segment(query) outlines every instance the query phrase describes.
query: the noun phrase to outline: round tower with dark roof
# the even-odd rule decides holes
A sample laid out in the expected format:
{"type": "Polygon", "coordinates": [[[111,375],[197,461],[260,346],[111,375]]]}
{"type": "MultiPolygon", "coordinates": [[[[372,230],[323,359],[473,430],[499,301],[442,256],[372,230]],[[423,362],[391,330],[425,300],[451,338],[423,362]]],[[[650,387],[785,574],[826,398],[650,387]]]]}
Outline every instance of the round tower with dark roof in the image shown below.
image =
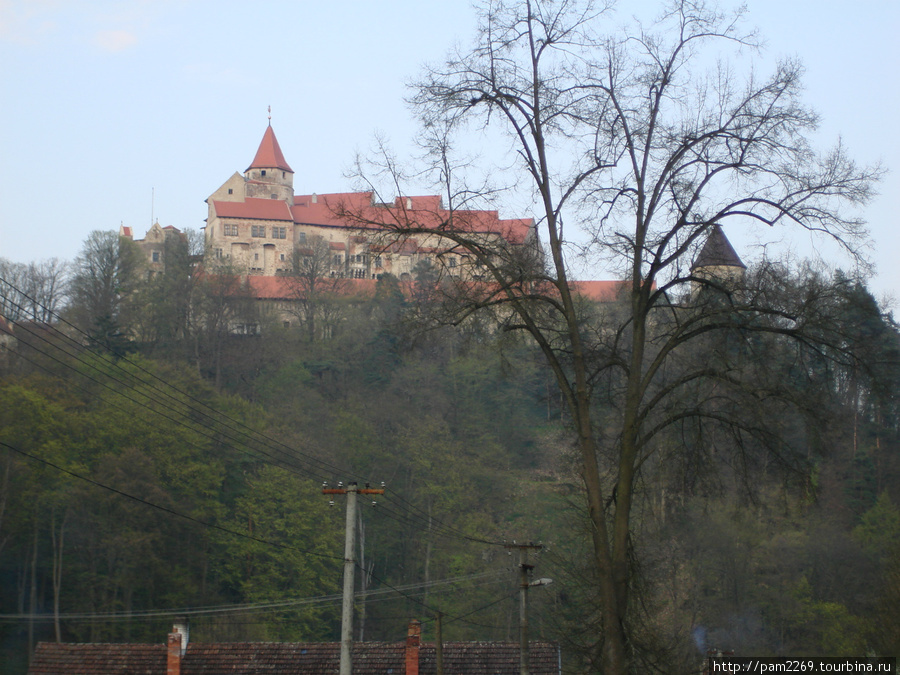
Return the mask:
{"type": "Polygon", "coordinates": [[[256,154],[251,164],[244,172],[246,183],[246,198],[278,199],[287,202],[289,206],[293,206],[294,191],[293,186],[293,171],[285,159],[270,123],[265,132],[256,154]]]}
{"type": "Polygon", "coordinates": [[[746,267],[728,240],[720,226],[716,224],[712,229],[705,243],[691,267],[691,274],[696,280],[692,281],[692,294],[696,294],[705,285],[702,280],[708,280],[715,283],[727,285],[732,285],[742,278],[746,267]]]}

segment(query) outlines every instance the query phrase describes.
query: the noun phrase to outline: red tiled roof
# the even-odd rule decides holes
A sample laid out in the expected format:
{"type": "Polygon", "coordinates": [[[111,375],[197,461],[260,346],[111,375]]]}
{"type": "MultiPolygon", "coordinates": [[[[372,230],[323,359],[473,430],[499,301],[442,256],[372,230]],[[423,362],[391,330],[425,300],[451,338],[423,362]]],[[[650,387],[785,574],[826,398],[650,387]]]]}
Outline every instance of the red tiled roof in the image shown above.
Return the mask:
{"type": "MultiPolygon", "coordinates": [[[[243,675],[332,675],[338,671],[340,643],[190,643],[181,662],[181,675],[206,675],[212,673],[239,673],[243,675]]],[[[35,651],[28,675],[166,675],[166,646],[162,644],[73,644],[39,643],[35,651]]],[[[444,672],[471,675],[517,675],[519,671],[519,651],[517,643],[484,642],[451,642],[443,644],[444,672]]],[[[354,644],[353,671],[355,675],[403,674],[405,670],[405,643],[363,642],[354,644]]],[[[531,672],[535,675],[556,675],[559,671],[557,646],[546,642],[531,642],[530,647],[531,672]]],[[[437,671],[434,643],[423,643],[419,650],[419,671],[421,675],[432,675],[437,671]]]]}
{"type": "Polygon", "coordinates": [[[286,202],[281,200],[249,198],[242,202],[222,201],[213,200],[216,216],[225,217],[264,220],[289,221],[293,220],[286,202]]]}
{"type": "Polygon", "coordinates": [[[27,675],[111,675],[163,675],[166,671],[166,644],[63,644],[42,642],[37,645],[27,675]]]}
{"type": "Polygon", "coordinates": [[[249,198],[242,202],[213,200],[217,216],[264,220],[293,220],[296,224],[364,230],[389,229],[406,225],[438,233],[442,230],[464,232],[496,234],[515,244],[523,244],[533,229],[533,219],[500,219],[496,210],[466,210],[450,212],[440,207],[440,196],[399,198],[391,205],[373,205],[371,192],[316,195],[296,195],[292,208],[280,200],[249,198]],[[342,218],[341,213],[349,214],[342,218]]]}
{"type": "Polygon", "coordinates": [[[276,168],[294,173],[293,172],[283,155],[271,125],[268,125],[253,161],[247,170],[255,168],[276,168]]]}
{"type": "Polygon", "coordinates": [[[296,195],[291,212],[296,223],[313,225],[365,229],[377,229],[401,226],[406,224],[438,232],[442,230],[479,233],[489,233],[501,235],[508,241],[517,244],[524,243],[533,227],[533,219],[500,219],[496,210],[461,210],[451,212],[441,207],[439,196],[399,197],[391,204],[373,204],[373,192],[353,192],[315,195],[296,195]],[[342,218],[337,213],[353,214],[353,218],[342,218]]]}
{"type": "Polygon", "coordinates": [[[573,281],[569,283],[570,287],[574,292],[583,297],[598,302],[611,302],[617,300],[622,292],[628,288],[628,282],[622,281],[592,280],[594,281],[573,281]]]}
{"type": "MultiPolygon", "coordinates": [[[[247,276],[247,284],[252,297],[259,300],[296,300],[304,298],[309,282],[291,277],[277,276],[255,276],[247,276]]],[[[316,286],[319,291],[332,293],[345,297],[374,298],[377,280],[371,279],[359,279],[323,277],[316,280],[316,286]]]]}

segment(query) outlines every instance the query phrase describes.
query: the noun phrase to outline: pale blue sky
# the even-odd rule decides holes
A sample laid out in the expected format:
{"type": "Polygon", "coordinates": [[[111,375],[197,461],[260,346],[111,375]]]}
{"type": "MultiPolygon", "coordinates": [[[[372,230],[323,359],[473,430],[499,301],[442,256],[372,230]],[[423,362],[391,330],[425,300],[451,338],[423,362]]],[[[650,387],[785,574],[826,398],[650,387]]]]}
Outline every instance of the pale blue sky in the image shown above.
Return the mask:
{"type": "MultiPolygon", "coordinates": [[[[285,155],[294,170],[297,192],[334,192],[351,188],[344,174],[357,151],[367,148],[378,130],[403,154],[416,128],[403,102],[406,81],[415,76],[424,62],[439,60],[455,42],[469,43],[475,22],[469,0],[341,2],[191,0],[0,0],[0,256],[24,262],[52,257],[73,259],[91,229],[116,229],[122,221],[142,237],[151,220],[151,190],[155,190],[154,213],[162,225],[201,228],[206,214],[204,199],[234,171],[243,171],[252,159],[266,124],[266,106],[272,104],[273,124],[285,155]]],[[[900,294],[898,213],[900,209],[900,76],[900,3],[888,0],[747,0],[750,24],[758,27],[768,43],[765,59],[798,55],[807,66],[807,99],[824,117],[819,139],[824,149],[840,136],[860,163],[882,162],[892,171],[881,186],[882,193],[866,212],[875,241],[874,257],[880,273],[871,285],[878,294],[900,294]]],[[[648,0],[620,1],[616,22],[658,5],[648,0]]],[[[598,269],[595,278],[610,277],[598,269]]]]}

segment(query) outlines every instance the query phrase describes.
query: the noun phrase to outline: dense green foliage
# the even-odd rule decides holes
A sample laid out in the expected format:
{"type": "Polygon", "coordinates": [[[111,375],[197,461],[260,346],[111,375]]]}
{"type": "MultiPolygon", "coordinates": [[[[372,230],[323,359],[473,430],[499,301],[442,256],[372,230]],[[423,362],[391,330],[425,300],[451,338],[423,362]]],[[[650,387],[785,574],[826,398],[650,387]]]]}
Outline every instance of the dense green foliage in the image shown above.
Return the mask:
{"type": "MultiPolygon", "coordinates": [[[[19,663],[34,640],[161,642],[172,618],[191,610],[192,640],[337,640],[344,519],[340,496],[332,509],[321,492],[322,481],[386,482],[388,491],[375,508],[361,508],[361,586],[371,593],[358,603],[358,634],[368,639],[400,640],[410,617],[425,620],[426,636],[433,637],[436,612],[444,614],[444,639],[516,639],[517,622],[515,562],[502,542],[540,540],[550,546],[536,561],[536,575],[553,577],[555,585],[531,591],[532,635],[561,640],[571,672],[586,670],[597,635],[586,526],[567,422],[534,348],[474,323],[422,332],[406,323],[417,301],[384,278],[374,299],[356,303],[330,297],[328,332],[290,328],[241,299],[239,281],[181,278],[180,291],[162,274],[122,298],[114,332],[93,333],[70,304],[71,324],[15,323],[17,341],[1,365],[0,402],[0,637],[7,663],[19,663]],[[248,335],[232,331],[237,316],[260,327],[248,335]]],[[[846,342],[832,358],[748,340],[707,342],[699,359],[729,353],[750,368],[764,358],[784,374],[781,387],[816,410],[761,406],[782,442],[776,455],[761,440],[738,438],[686,424],[660,434],[661,451],[641,469],[635,535],[634,628],[641,664],[667,672],[693,668],[708,645],[757,655],[897,653],[898,557],[900,533],[897,390],[897,331],[864,288],[839,276],[830,281],[833,327],[842,322],[846,342]]],[[[613,393],[596,414],[615,415],[613,393]]],[[[585,322],[602,322],[604,313],[585,310],[585,322]]]]}

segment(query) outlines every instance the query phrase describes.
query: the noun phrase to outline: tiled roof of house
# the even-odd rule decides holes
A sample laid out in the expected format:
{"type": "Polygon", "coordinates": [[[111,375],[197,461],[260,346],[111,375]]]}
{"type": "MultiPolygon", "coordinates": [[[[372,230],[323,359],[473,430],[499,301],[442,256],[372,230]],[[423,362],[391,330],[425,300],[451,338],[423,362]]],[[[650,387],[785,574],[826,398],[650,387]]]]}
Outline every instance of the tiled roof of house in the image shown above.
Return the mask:
{"type": "Polygon", "coordinates": [[[166,670],[166,644],[72,644],[38,643],[28,673],[32,675],[123,675],[163,675],[166,670]]]}
{"type": "MultiPolygon", "coordinates": [[[[485,675],[515,675],[519,673],[519,643],[501,642],[452,642],[444,644],[443,653],[444,670],[446,674],[485,675]]],[[[559,653],[556,645],[548,642],[530,642],[529,666],[531,675],[547,675],[559,673],[559,653]]],[[[433,675],[436,671],[436,651],[433,643],[424,643],[420,650],[419,671],[420,675],[433,675]]]]}
{"type": "Polygon", "coordinates": [[[271,125],[268,125],[253,161],[247,170],[255,168],[276,168],[294,173],[286,161],[278,143],[271,125]]]}
{"type": "Polygon", "coordinates": [[[720,226],[716,223],[711,231],[705,243],[692,266],[692,270],[705,267],[716,267],[720,266],[746,268],[725,235],[720,226]]]}
{"type": "MultiPolygon", "coordinates": [[[[181,661],[181,675],[209,675],[227,673],[234,675],[335,675],[338,671],[340,647],[339,643],[226,643],[214,644],[190,643],[181,661]]],[[[73,644],[39,643],[28,673],[34,675],[166,675],[166,646],[162,644],[73,644]]],[[[444,670],[449,675],[516,675],[519,671],[519,652],[517,643],[485,642],[450,642],[443,645],[444,670]]],[[[401,642],[365,642],[354,645],[353,675],[404,675],[405,644],[401,642]]],[[[532,641],[530,654],[531,672],[535,675],[559,674],[558,649],[553,643],[532,641]]],[[[436,671],[436,651],[433,643],[423,643],[419,649],[419,675],[434,675],[436,671]]]]}

